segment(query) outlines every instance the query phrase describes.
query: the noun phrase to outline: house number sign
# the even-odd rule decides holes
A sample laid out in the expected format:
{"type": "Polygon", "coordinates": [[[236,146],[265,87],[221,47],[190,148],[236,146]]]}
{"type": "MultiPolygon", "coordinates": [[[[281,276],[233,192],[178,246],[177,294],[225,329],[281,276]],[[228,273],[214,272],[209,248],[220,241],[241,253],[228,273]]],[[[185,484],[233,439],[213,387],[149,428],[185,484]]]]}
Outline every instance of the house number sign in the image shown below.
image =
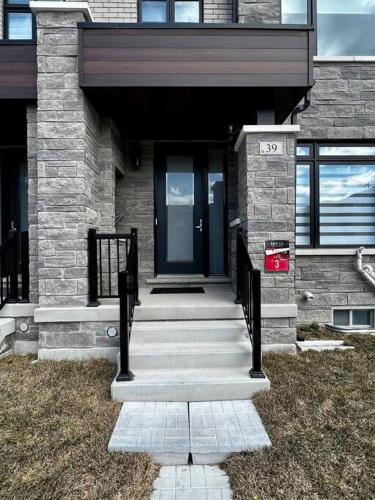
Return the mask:
{"type": "Polygon", "coordinates": [[[283,143],[281,142],[260,142],[260,155],[282,155],[283,153],[283,143]]]}

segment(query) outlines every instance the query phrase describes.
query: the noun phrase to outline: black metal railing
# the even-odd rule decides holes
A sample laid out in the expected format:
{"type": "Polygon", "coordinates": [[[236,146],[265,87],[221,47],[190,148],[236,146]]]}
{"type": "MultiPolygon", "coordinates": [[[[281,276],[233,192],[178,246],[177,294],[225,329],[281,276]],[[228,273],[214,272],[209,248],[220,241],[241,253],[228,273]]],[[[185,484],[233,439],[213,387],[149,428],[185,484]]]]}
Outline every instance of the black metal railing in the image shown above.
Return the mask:
{"type": "Polygon", "coordinates": [[[237,290],[236,303],[241,304],[243,308],[244,316],[252,344],[252,367],[249,372],[251,378],[265,378],[262,368],[261,335],[261,272],[253,267],[248,251],[243,229],[237,229],[236,248],[236,268],[237,290]]]}
{"type": "Polygon", "coordinates": [[[136,305],[140,305],[139,297],[138,276],[138,248],[137,231],[133,229],[131,233],[130,243],[128,257],[125,270],[120,272],[118,276],[119,282],[120,312],[120,359],[119,370],[116,381],[130,381],[134,379],[134,374],[130,371],[129,360],[129,350],[131,331],[134,314],[134,309],[136,305]]]}
{"type": "Polygon", "coordinates": [[[89,291],[89,300],[88,307],[95,307],[100,305],[99,298],[119,298],[119,273],[125,270],[127,265],[130,250],[130,246],[132,239],[132,235],[137,233],[137,229],[132,229],[130,233],[126,234],[114,233],[99,233],[94,229],[89,229],[88,234],[88,269],[89,291]]]}
{"type": "Polygon", "coordinates": [[[29,245],[28,232],[18,232],[12,229],[0,247],[0,274],[1,278],[0,287],[0,309],[7,303],[28,302],[29,298],[29,245]]]}

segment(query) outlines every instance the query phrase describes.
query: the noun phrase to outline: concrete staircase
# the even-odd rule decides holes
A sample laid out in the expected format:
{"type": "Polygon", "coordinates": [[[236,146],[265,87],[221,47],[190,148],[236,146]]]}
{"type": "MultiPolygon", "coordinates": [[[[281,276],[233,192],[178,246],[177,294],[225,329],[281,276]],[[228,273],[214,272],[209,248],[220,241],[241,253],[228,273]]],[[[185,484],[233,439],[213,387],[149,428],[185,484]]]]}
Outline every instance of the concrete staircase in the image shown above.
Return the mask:
{"type": "Polygon", "coordinates": [[[252,397],[255,393],[269,388],[269,379],[250,379],[248,372],[251,366],[251,346],[241,308],[233,303],[234,297],[229,287],[205,287],[206,294],[150,295],[144,290],[141,295],[142,306],[136,308],[130,346],[130,367],[136,378],[131,382],[113,382],[111,389],[113,399],[119,401],[197,401],[247,399],[252,397]]]}

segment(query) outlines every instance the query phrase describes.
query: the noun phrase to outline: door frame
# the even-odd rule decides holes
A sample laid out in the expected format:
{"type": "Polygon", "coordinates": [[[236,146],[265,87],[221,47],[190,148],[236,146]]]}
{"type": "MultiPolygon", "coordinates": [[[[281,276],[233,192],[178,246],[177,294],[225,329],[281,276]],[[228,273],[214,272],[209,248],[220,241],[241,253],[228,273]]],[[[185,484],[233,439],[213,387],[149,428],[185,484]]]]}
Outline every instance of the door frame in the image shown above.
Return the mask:
{"type": "Polygon", "coordinates": [[[154,277],[160,274],[158,267],[158,234],[156,222],[157,215],[158,171],[161,167],[160,162],[160,157],[169,153],[182,155],[189,149],[193,155],[199,150],[199,157],[204,157],[206,161],[203,162],[202,202],[203,228],[203,275],[206,277],[210,276],[209,269],[209,222],[208,199],[207,193],[208,189],[208,150],[211,148],[221,149],[223,154],[224,203],[223,234],[223,242],[224,276],[228,275],[228,207],[228,143],[221,141],[206,141],[208,142],[196,141],[183,142],[155,142],[154,145],[154,277]]]}

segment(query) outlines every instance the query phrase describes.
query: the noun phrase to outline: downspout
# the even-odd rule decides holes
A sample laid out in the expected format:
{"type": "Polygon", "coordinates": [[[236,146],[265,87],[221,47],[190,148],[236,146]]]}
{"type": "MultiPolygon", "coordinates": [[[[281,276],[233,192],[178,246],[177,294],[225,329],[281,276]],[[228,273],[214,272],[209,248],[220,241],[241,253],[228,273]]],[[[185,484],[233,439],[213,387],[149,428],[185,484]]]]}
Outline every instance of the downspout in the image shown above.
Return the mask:
{"type": "Polygon", "coordinates": [[[362,257],[365,250],[365,247],[361,246],[361,247],[357,249],[356,256],[356,261],[355,266],[357,271],[375,288],[375,273],[373,268],[370,264],[363,265],[363,259],[362,257]]]}
{"type": "Polygon", "coordinates": [[[305,96],[303,104],[299,104],[293,111],[291,115],[291,124],[293,125],[297,123],[297,115],[307,110],[311,104],[311,90],[309,90],[305,96]]]}

